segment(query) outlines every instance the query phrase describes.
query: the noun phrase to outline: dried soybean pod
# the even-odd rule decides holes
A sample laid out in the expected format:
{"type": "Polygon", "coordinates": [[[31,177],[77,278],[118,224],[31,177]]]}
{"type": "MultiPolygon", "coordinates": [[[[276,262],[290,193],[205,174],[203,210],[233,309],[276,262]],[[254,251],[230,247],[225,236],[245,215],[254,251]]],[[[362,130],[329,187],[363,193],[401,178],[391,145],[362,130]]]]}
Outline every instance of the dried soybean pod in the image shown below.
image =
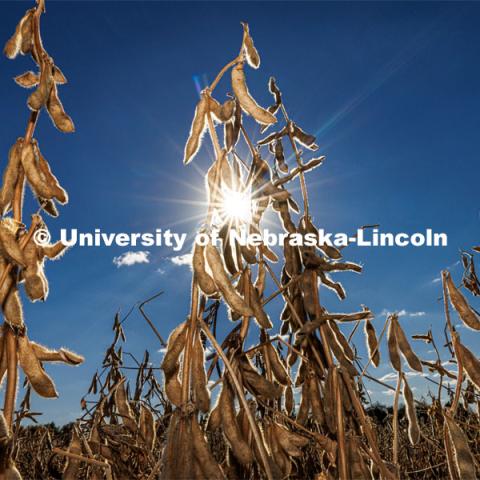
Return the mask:
{"type": "Polygon", "coordinates": [[[342,348],[343,352],[349,361],[354,362],[355,355],[347,340],[343,334],[340,330],[335,320],[331,320],[328,324],[330,328],[335,339],[340,347],[342,348]]]}
{"type": "Polygon", "coordinates": [[[10,39],[7,42],[4,48],[4,54],[10,59],[14,59],[20,52],[22,45],[23,38],[22,31],[22,27],[31,20],[33,14],[33,10],[28,10],[17,25],[14,33],[10,39]]]}
{"type": "Polygon", "coordinates": [[[188,164],[194,157],[197,153],[200,147],[203,134],[206,128],[206,116],[208,109],[208,97],[202,94],[200,100],[197,104],[188,139],[185,147],[183,163],[188,164]]]}
{"type": "Polygon", "coordinates": [[[190,418],[182,416],[181,410],[176,410],[173,414],[168,428],[166,442],[162,456],[162,473],[160,478],[166,480],[177,479],[182,480],[193,479],[194,456],[191,423],[190,418]]]}
{"type": "Polygon", "coordinates": [[[207,172],[206,178],[206,182],[208,203],[209,208],[213,209],[215,208],[219,208],[222,204],[221,178],[221,167],[220,162],[217,158],[209,168],[207,172]]]}
{"type": "Polygon", "coordinates": [[[39,361],[62,362],[74,366],[80,365],[84,361],[84,357],[73,352],[69,350],[62,348],[58,350],[53,350],[35,342],[31,341],[30,343],[34,350],[35,354],[39,361]]]}
{"type": "Polygon", "coordinates": [[[36,152],[36,157],[38,162],[38,166],[40,171],[44,178],[45,182],[49,185],[54,197],[57,201],[63,205],[68,203],[68,195],[66,191],[61,186],[57,178],[53,174],[51,170],[50,166],[48,162],[44,157],[38,147],[38,143],[34,143],[34,148],[36,152]]]}
{"type": "Polygon", "coordinates": [[[224,148],[226,149],[227,153],[229,153],[233,150],[233,146],[234,142],[233,141],[234,129],[233,122],[226,122],[224,125],[224,148]]]}
{"type": "Polygon", "coordinates": [[[269,329],[273,327],[273,326],[269,317],[266,313],[263,307],[260,299],[256,290],[253,285],[249,281],[249,294],[250,306],[253,312],[253,315],[257,322],[259,326],[265,329],[269,329]]]}
{"type": "MultiPolygon", "coordinates": [[[[325,244],[326,245],[318,245],[317,248],[330,258],[336,260],[343,258],[340,250],[333,246],[325,244]]],[[[313,234],[318,238],[319,233],[317,229],[312,222],[310,218],[305,218],[305,216],[302,220],[305,224],[305,228],[307,232],[313,234]]]]}
{"type": "Polygon", "coordinates": [[[216,430],[221,427],[222,420],[221,415],[221,408],[219,400],[222,394],[220,391],[216,406],[212,409],[208,418],[206,426],[206,430],[212,432],[216,430]]]}
{"type": "Polygon", "coordinates": [[[352,479],[368,479],[373,478],[370,474],[368,467],[361,453],[360,442],[354,437],[348,438],[346,443],[347,447],[347,452],[350,474],[352,479]]]}
{"type": "Polygon", "coordinates": [[[18,343],[18,357],[19,363],[29,381],[33,388],[40,396],[48,398],[54,398],[58,396],[52,379],[48,376],[38,358],[36,357],[35,352],[27,337],[23,335],[17,337],[18,343]]]}
{"type": "Polygon", "coordinates": [[[252,265],[257,263],[257,260],[254,248],[249,248],[248,245],[242,245],[241,243],[240,247],[240,251],[243,258],[246,262],[252,265]]]}
{"type": "Polygon", "coordinates": [[[289,478],[291,473],[292,466],[291,461],[287,456],[281,446],[276,433],[275,427],[271,423],[267,425],[266,432],[266,437],[268,441],[274,462],[278,466],[281,471],[281,478],[289,478]]]}
{"type": "Polygon", "coordinates": [[[311,403],[310,402],[310,398],[309,383],[304,381],[302,388],[302,395],[301,400],[296,419],[296,421],[302,425],[305,425],[308,419],[308,414],[310,410],[311,403]]]}
{"type": "Polygon", "coordinates": [[[223,122],[227,122],[229,123],[233,121],[235,112],[235,100],[233,99],[228,99],[221,105],[220,110],[220,117],[222,121],[223,122]]]}
{"type": "Polygon", "coordinates": [[[40,79],[38,75],[31,71],[28,71],[14,78],[14,81],[20,86],[24,88],[31,88],[37,85],[38,85],[40,79]]]}
{"type": "Polygon", "coordinates": [[[277,263],[279,259],[277,255],[265,244],[262,244],[258,247],[263,256],[273,263],[277,263]]]}
{"type": "Polygon", "coordinates": [[[376,335],[375,329],[373,325],[368,318],[365,322],[364,328],[367,342],[367,346],[369,358],[375,367],[379,367],[378,366],[380,362],[380,357],[378,341],[376,335]]]}
{"type": "Polygon", "coordinates": [[[205,413],[208,413],[210,406],[210,394],[207,385],[207,378],[204,365],[204,351],[200,336],[200,332],[196,333],[193,348],[193,364],[192,377],[193,387],[195,394],[196,405],[199,410],[205,413]]]}
{"type": "Polygon", "coordinates": [[[167,344],[167,350],[161,366],[161,367],[167,377],[176,370],[179,357],[185,346],[186,338],[186,322],[183,322],[174,329],[170,335],[167,344]]]}
{"type": "Polygon", "coordinates": [[[208,110],[212,115],[215,121],[220,122],[222,122],[221,115],[221,106],[219,102],[214,98],[210,96],[208,96],[208,110]]]}
{"type": "Polygon", "coordinates": [[[453,451],[454,466],[460,479],[475,479],[476,478],[475,460],[469,446],[467,437],[463,431],[447,413],[444,414],[446,429],[450,440],[450,444],[453,451]]]}
{"type": "Polygon", "coordinates": [[[323,398],[324,400],[323,404],[324,406],[325,418],[328,428],[332,434],[336,434],[337,430],[337,423],[335,419],[336,405],[336,394],[333,383],[333,373],[334,365],[328,369],[323,392],[324,396],[323,398]]]}
{"type": "Polygon", "coordinates": [[[319,270],[317,270],[318,276],[321,281],[321,284],[326,287],[335,292],[340,300],[344,300],[346,297],[346,293],[341,283],[337,282],[335,282],[328,276],[323,272],[319,270]]]}
{"type": "Polygon", "coordinates": [[[291,385],[288,385],[285,390],[285,409],[288,415],[292,415],[295,404],[294,399],[293,393],[293,389],[291,385]]]}
{"type": "Polygon", "coordinates": [[[230,386],[224,380],[224,384],[219,402],[223,429],[225,436],[228,441],[234,455],[237,460],[243,465],[248,465],[252,463],[253,459],[253,454],[250,448],[243,438],[240,431],[235,414],[234,401],[230,386]]]}
{"type": "Polygon", "coordinates": [[[53,71],[53,77],[56,84],[64,84],[68,83],[67,79],[63,73],[60,68],[55,65],[54,64],[53,71]]]}
{"type": "Polygon", "coordinates": [[[318,145],[314,144],[316,139],[315,136],[305,133],[301,128],[294,124],[292,124],[293,136],[295,140],[303,146],[309,149],[314,151],[318,149],[318,145]]]}
{"type": "Polygon", "coordinates": [[[245,53],[245,57],[249,66],[255,69],[258,69],[260,65],[260,58],[258,52],[255,47],[252,37],[250,36],[248,23],[241,22],[244,31],[243,42],[242,46],[245,53]]]}
{"type": "Polygon", "coordinates": [[[411,444],[415,445],[419,442],[421,433],[418,423],[414,401],[414,398],[411,390],[407,382],[405,374],[403,377],[404,384],[403,387],[403,394],[405,402],[406,409],[406,413],[408,420],[408,436],[411,444]]]}
{"type": "Polygon", "coordinates": [[[52,217],[58,217],[59,213],[54,201],[52,200],[45,199],[41,197],[37,198],[39,205],[45,213],[52,217]]]}
{"type": "Polygon", "coordinates": [[[42,247],[37,246],[32,237],[27,243],[23,251],[26,264],[26,268],[21,272],[25,283],[25,291],[31,301],[45,300],[48,295],[48,281],[44,273],[43,266],[43,258],[42,247]]]}
{"type": "Polygon", "coordinates": [[[279,139],[274,142],[273,152],[275,156],[275,160],[278,168],[279,168],[279,170],[285,173],[288,173],[288,166],[285,161],[284,151],[282,141],[283,140],[279,139]]]}
{"type": "Polygon", "coordinates": [[[115,391],[115,404],[119,414],[121,417],[124,425],[132,432],[137,432],[137,424],[129,403],[125,388],[125,383],[126,379],[124,377],[119,383],[115,391]]]}
{"type": "Polygon", "coordinates": [[[180,410],[175,410],[172,415],[169,423],[167,431],[161,459],[162,467],[162,474],[159,478],[167,480],[171,478],[175,478],[176,473],[177,455],[176,449],[178,448],[180,415],[180,410]]]}
{"type": "Polygon", "coordinates": [[[417,356],[413,351],[404,332],[399,323],[397,318],[396,320],[396,327],[395,325],[396,333],[397,343],[400,350],[404,356],[408,363],[411,368],[420,372],[423,372],[423,368],[420,360],[417,356]]]}
{"type": "Polygon", "coordinates": [[[34,24],[33,20],[35,10],[31,8],[30,13],[22,24],[21,29],[22,43],[21,41],[20,54],[25,55],[32,53],[35,58],[35,54],[33,51],[34,24]]]}
{"type": "Polygon", "coordinates": [[[309,443],[309,439],[298,434],[292,432],[283,426],[276,423],[275,422],[274,426],[277,438],[279,443],[282,448],[289,456],[299,457],[303,454],[299,449],[304,447],[309,443]]]}
{"type": "Polygon", "coordinates": [[[3,312],[6,322],[11,325],[17,327],[23,327],[24,324],[23,319],[23,310],[22,305],[18,291],[17,287],[13,285],[13,279],[11,274],[9,280],[4,283],[4,286],[1,290],[2,294],[2,298],[6,298],[3,302],[3,312]]]}
{"type": "Polygon", "coordinates": [[[233,121],[225,123],[225,129],[224,136],[225,148],[229,154],[235,147],[239,139],[242,121],[242,113],[240,104],[237,98],[235,98],[234,112],[233,121]]]}
{"type": "Polygon", "coordinates": [[[217,249],[210,243],[206,245],[206,256],[208,264],[212,272],[214,281],[218,288],[221,292],[226,303],[235,311],[243,316],[252,316],[254,311],[246,304],[243,298],[239,296],[231,282],[225,270],[223,262],[217,249]]]}
{"type": "Polygon", "coordinates": [[[180,367],[178,363],[177,363],[174,370],[167,376],[165,373],[165,392],[170,402],[175,406],[180,407],[182,402],[182,385],[179,379],[178,374],[180,367]]]}
{"type": "Polygon", "coordinates": [[[307,270],[302,274],[301,281],[301,286],[303,295],[303,299],[304,307],[307,313],[311,316],[315,316],[316,314],[315,307],[316,303],[315,298],[318,292],[315,283],[315,274],[312,270],[307,270]]]}
{"type": "Polygon", "coordinates": [[[16,228],[14,223],[11,219],[5,218],[0,221],[0,253],[5,259],[23,267],[26,267],[26,260],[22,250],[21,250],[16,238],[15,233],[16,228]]]}
{"type": "Polygon", "coordinates": [[[205,259],[204,255],[205,247],[197,242],[194,242],[194,247],[192,259],[192,264],[193,270],[199,286],[203,293],[207,296],[211,296],[216,294],[217,289],[212,277],[207,272],[205,268],[205,259]]]}
{"type": "Polygon", "coordinates": [[[62,243],[61,239],[53,244],[48,244],[43,246],[38,249],[39,255],[41,258],[46,257],[52,260],[55,260],[61,257],[65,253],[68,248],[68,246],[62,243]]]}
{"type": "Polygon", "coordinates": [[[254,286],[257,292],[259,298],[263,298],[265,288],[266,272],[265,264],[262,260],[258,265],[257,276],[254,286]]]}
{"type": "Polygon", "coordinates": [[[312,414],[315,420],[321,425],[325,425],[325,416],[322,405],[321,400],[321,396],[319,387],[317,379],[315,375],[310,375],[308,380],[309,384],[309,391],[311,407],[312,414]]]}
{"type": "Polygon", "coordinates": [[[344,351],[342,346],[337,339],[337,338],[331,327],[332,322],[328,322],[324,331],[328,339],[328,342],[334,355],[345,370],[352,376],[359,375],[356,369],[353,365],[351,361],[347,356],[344,351]]]}
{"type": "Polygon", "coordinates": [[[201,469],[202,472],[205,478],[215,480],[219,480],[225,478],[221,469],[215,460],[209,449],[207,441],[198,423],[196,416],[192,416],[192,430],[193,450],[194,456],[201,469]]]}
{"type": "MultiPolygon", "coordinates": [[[[79,472],[80,466],[80,460],[73,458],[67,457],[67,461],[65,469],[62,478],[65,480],[77,480],[79,472]]],[[[78,455],[82,455],[82,448],[81,441],[78,435],[76,427],[72,430],[72,435],[68,449],[68,452],[78,455]]]]}
{"type": "Polygon", "coordinates": [[[48,199],[52,199],[56,193],[46,181],[39,167],[38,162],[37,150],[34,145],[34,141],[24,145],[21,154],[21,162],[29,184],[36,196],[48,199]]]}
{"type": "Polygon", "coordinates": [[[221,227],[219,234],[219,236],[222,240],[222,251],[223,255],[224,263],[229,274],[234,275],[238,272],[238,269],[235,261],[233,248],[231,242],[230,234],[231,228],[231,223],[227,222],[221,227]]]}
{"type": "Polygon", "coordinates": [[[274,115],[269,112],[258,105],[255,100],[251,96],[247,88],[243,67],[243,63],[238,63],[232,70],[232,88],[235,95],[238,99],[243,110],[250,115],[259,123],[265,125],[273,124],[277,121],[274,115]]]}
{"type": "Polygon", "coordinates": [[[57,129],[65,133],[71,133],[75,131],[75,127],[73,122],[71,118],[66,113],[58,95],[58,91],[57,87],[54,82],[52,89],[51,88],[46,107],[50,117],[53,123],[57,129]]]}
{"type": "Polygon", "coordinates": [[[152,413],[150,409],[141,404],[140,408],[139,429],[141,435],[150,453],[153,449],[155,444],[156,435],[155,420],[152,413]]]}
{"type": "Polygon", "coordinates": [[[480,390],[480,362],[474,354],[458,340],[455,343],[455,349],[458,359],[459,363],[463,365],[464,370],[472,383],[480,390]]]}
{"type": "Polygon", "coordinates": [[[392,314],[390,318],[390,323],[389,325],[387,339],[390,361],[394,369],[399,372],[401,371],[401,363],[397,340],[396,335],[396,318],[397,318],[396,314],[392,314]]]}
{"type": "Polygon", "coordinates": [[[2,213],[4,215],[10,211],[14,195],[14,191],[18,180],[21,167],[21,151],[23,144],[23,138],[18,138],[15,144],[10,149],[8,157],[8,163],[3,176],[3,184],[1,190],[0,198],[2,213]]]}
{"type": "Polygon", "coordinates": [[[476,330],[480,330],[480,316],[468,303],[463,295],[456,287],[451,277],[450,273],[446,272],[445,275],[447,288],[452,305],[459,315],[464,324],[471,329],[476,330]]]}
{"type": "Polygon", "coordinates": [[[263,398],[267,399],[275,400],[280,398],[282,393],[282,388],[274,384],[261,375],[254,369],[243,369],[242,374],[245,385],[249,390],[251,392],[256,396],[265,397],[263,398]]]}
{"type": "Polygon", "coordinates": [[[461,480],[458,473],[455,462],[453,451],[453,447],[449,433],[447,427],[446,422],[444,422],[443,431],[443,435],[445,451],[448,469],[449,474],[450,476],[450,480],[461,480]]]}
{"type": "MultiPolygon", "coordinates": [[[[273,95],[275,103],[271,106],[268,107],[268,111],[273,114],[276,114],[282,103],[282,96],[281,92],[276,84],[276,81],[274,77],[270,77],[268,84],[269,92],[273,95]]],[[[266,130],[264,129],[266,128],[262,128],[261,133],[266,130]]]]}
{"type": "Polygon", "coordinates": [[[284,364],[282,361],[276,348],[269,342],[266,346],[266,351],[272,370],[273,374],[276,379],[281,385],[288,386],[291,382],[288,374],[284,364]]]}
{"type": "Polygon", "coordinates": [[[41,71],[39,83],[36,90],[29,96],[27,103],[28,107],[33,111],[37,111],[44,107],[49,99],[50,93],[54,85],[53,76],[53,65],[51,59],[46,59],[43,66],[41,71]]]}

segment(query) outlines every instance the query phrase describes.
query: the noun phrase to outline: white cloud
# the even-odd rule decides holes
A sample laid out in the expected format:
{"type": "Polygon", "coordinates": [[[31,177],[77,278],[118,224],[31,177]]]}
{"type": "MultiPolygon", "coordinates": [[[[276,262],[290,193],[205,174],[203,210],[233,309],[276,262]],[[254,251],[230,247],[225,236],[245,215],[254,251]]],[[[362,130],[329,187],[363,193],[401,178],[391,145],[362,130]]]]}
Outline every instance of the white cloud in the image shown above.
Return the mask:
{"type": "Polygon", "coordinates": [[[391,315],[392,313],[396,313],[400,317],[404,316],[411,317],[416,317],[425,316],[427,312],[421,311],[419,311],[411,312],[404,309],[394,312],[396,311],[390,311],[384,308],[380,314],[382,316],[391,315]]]}
{"type": "Polygon", "coordinates": [[[170,260],[173,264],[179,266],[186,265],[190,265],[192,260],[192,255],[193,254],[189,253],[187,254],[171,257],[170,260]]]}
{"type": "Polygon", "coordinates": [[[432,283],[435,283],[433,284],[441,282],[442,278],[441,280],[441,277],[435,277],[432,281],[432,283]]]}
{"type": "Polygon", "coordinates": [[[150,251],[129,251],[117,257],[113,257],[113,262],[118,268],[124,266],[131,266],[135,264],[144,263],[149,263],[149,257],[150,251]]]}
{"type": "Polygon", "coordinates": [[[413,371],[407,371],[409,372],[405,372],[405,376],[410,377],[424,376],[424,374],[423,372],[413,371]]]}
{"type": "Polygon", "coordinates": [[[157,268],[156,272],[160,274],[161,275],[165,274],[166,273],[165,269],[164,269],[160,267],[158,268],[157,268]]]}
{"type": "Polygon", "coordinates": [[[392,372],[390,372],[381,377],[379,380],[383,382],[391,380],[393,380],[397,379],[398,375],[396,373],[392,372]]]}

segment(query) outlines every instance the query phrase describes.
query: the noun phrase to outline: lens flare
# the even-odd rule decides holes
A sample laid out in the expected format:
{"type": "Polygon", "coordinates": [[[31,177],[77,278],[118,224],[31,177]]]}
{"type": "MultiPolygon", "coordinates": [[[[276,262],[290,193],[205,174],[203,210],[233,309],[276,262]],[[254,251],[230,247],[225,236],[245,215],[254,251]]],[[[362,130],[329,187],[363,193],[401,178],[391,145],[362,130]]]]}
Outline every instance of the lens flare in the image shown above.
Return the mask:
{"type": "Polygon", "coordinates": [[[223,191],[223,201],[222,210],[224,215],[229,218],[249,223],[251,220],[251,198],[249,193],[230,190],[223,191]]]}

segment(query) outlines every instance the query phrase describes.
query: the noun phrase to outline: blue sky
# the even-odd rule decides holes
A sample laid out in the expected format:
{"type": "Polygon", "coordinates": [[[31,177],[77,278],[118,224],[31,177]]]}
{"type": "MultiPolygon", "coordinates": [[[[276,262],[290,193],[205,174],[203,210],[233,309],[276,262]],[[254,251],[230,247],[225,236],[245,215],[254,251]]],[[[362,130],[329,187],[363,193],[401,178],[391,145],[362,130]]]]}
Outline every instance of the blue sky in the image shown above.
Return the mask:
{"type": "MultiPolygon", "coordinates": [[[[263,61],[260,70],[247,72],[250,89],[262,105],[272,101],[266,87],[270,74],[277,78],[291,116],[307,130],[318,133],[319,151],[327,156],[326,164],[309,176],[311,202],[316,223],[329,231],[352,231],[360,224],[379,223],[383,231],[414,232],[429,228],[449,234],[447,248],[349,248],[345,257],[365,265],[364,275],[341,274],[348,296],[343,306],[328,292],[323,297],[329,310],[355,311],[363,303],[376,313],[375,325],[380,329],[385,319],[384,311],[406,310],[401,322],[408,334],[425,332],[431,325],[440,345],[443,326],[440,283],[434,281],[442,268],[449,267],[459,279],[458,250],[478,243],[480,214],[475,193],[478,181],[478,126],[480,122],[479,69],[480,43],[480,5],[473,3],[424,2],[360,3],[113,2],[50,2],[42,22],[44,45],[70,80],[60,91],[64,105],[76,122],[77,132],[69,137],[56,132],[42,113],[36,137],[71,198],[58,220],[48,220],[53,238],[58,238],[60,228],[77,228],[81,231],[139,232],[170,228],[190,234],[204,206],[190,203],[203,200],[203,181],[197,168],[182,166],[182,151],[198,96],[194,79],[205,85],[238,51],[241,39],[240,21],[247,20],[263,61]]],[[[46,266],[52,289],[46,304],[26,304],[26,320],[31,338],[53,347],[65,345],[86,356],[86,364],[74,370],[61,366],[47,367],[57,383],[61,399],[48,402],[35,397],[33,408],[61,424],[80,414],[79,402],[110,341],[112,319],[118,308],[125,312],[136,302],[164,289],[165,295],[146,308],[164,336],[187,315],[191,271],[170,261],[175,254],[168,248],[149,249],[148,263],[117,267],[112,260],[131,248],[72,248],[61,261],[46,266]]],[[[10,80],[32,66],[28,58],[15,61],[0,60],[0,86],[1,110],[0,147],[3,168],[10,145],[23,133],[27,121],[26,92],[10,80]]],[[[126,323],[128,350],[141,356],[144,348],[151,350],[153,362],[160,362],[159,344],[137,312],[126,323]]],[[[0,38],[6,41],[29,2],[0,2],[0,38]]],[[[208,143],[194,162],[204,172],[211,161],[208,143]]],[[[478,336],[461,329],[463,341],[478,351],[478,336]]],[[[389,402],[381,387],[370,386],[375,398],[389,402]]],[[[411,379],[419,394],[425,391],[424,379],[411,379]]],[[[433,358],[427,347],[414,345],[423,358],[433,358]]],[[[375,374],[380,377],[390,372],[386,362],[375,374]]],[[[355,337],[362,355],[364,342],[360,334],[355,337]]],[[[218,90],[223,94],[228,86],[224,81],[218,90]]],[[[231,326],[223,319],[224,332],[231,326]]],[[[28,200],[26,212],[34,206],[28,200]]]]}

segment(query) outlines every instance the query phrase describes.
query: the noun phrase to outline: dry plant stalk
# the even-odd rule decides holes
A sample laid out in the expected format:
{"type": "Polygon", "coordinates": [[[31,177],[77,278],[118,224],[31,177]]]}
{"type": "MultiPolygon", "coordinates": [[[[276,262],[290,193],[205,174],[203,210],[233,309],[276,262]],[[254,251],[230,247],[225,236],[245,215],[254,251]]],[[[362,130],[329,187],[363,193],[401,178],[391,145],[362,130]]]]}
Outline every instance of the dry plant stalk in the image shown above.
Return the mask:
{"type": "MultiPolygon", "coordinates": [[[[27,103],[31,113],[24,137],[16,140],[9,153],[7,165],[4,172],[0,195],[2,218],[0,225],[0,261],[2,272],[0,279],[1,302],[4,319],[2,327],[2,366],[1,377],[7,375],[4,411],[5,435],[12,443],[12,424],[15,405],[17,378],[17,363],[22,368],[29,383],[38,394],[44,397],[56,397],[57,393],[53,382],[43,368],[43,362],[60,361],[70,365],[77,365],[83,361],[82,357],[64,349],[58,351],[52,350],[29,340],[24,322],[22,304],[18,290],[20,283],[24,284],[26,296],[32,301],[45,300],[48,295],[48,282],[44,270],[44,258],[56,259],[64,253],[65,246],[60,243],[41,246],[34,241],[34,234],[37,228],[47,228],[38,212],[32,216],[32,223],[28,233],[22,221],[22,206],[26,181],[39,203],[39,209],[54,217],[59,215],[55,202],[65,205],[68,201],[68,195],[52,172],[50,165],[41,152],[37,140],[33,138],[40,111],[46,109],[54,125],[63,132],[74,132],[73,122],[64,110],[58,95],[57,85],[66,83],[66,78],[44,48],[40,33],[40,18],[45,9],[44,0],[38,0],[36,7],[28,10],[20,20],[12,36],[5,45],[4,54],[12,60],[19,54],[30,56],[38,69],[38,73],[27,72],[14,79],[23,88],[36,88],[29,96],[27,103]]],[[[3,451],[0,466],[0,476],[14,475],[10,470],[14,469],[11,448],[3,451]]]]}

